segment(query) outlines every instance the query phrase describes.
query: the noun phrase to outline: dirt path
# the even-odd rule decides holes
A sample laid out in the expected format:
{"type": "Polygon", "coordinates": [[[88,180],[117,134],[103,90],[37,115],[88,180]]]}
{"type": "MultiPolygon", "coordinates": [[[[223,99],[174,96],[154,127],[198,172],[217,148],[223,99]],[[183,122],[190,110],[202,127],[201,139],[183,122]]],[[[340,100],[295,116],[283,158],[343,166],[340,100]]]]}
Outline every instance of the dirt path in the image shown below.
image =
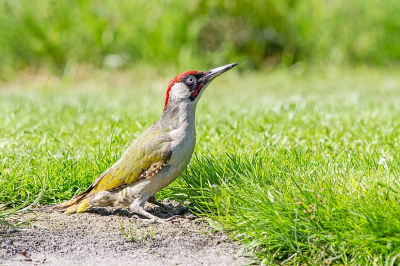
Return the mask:
{"type": "MultiPolygon", "coordinates": [[[[99,208],[93,210],[89,213],[66,215],[58,213],[42,213],[26,231],[18,231],[0,226],[0,265],[105,265],[109,266],[114,265],[243,265],[251,262],[250,257],[236,256],[239,244],[229,240],[223,233],[213,232],[206,222],[198,220],[193,214],[189,213],[173,222],[165,224],[151,224],[135,219],[128,211],[99,208]],[[127,233],[132,232],[134,242],[127,238],[121,231],[121,224],[127,233]]],[[[173,215],[162,212],[160,208],[153,208],[148,211],[163,218],[173,215]]],[[[176,207],[175,212],[181,214],[185,212],[182,206],[176,207]]],[[[35,214],[26,214],[21,218],[26,219],[35,214]]]]}

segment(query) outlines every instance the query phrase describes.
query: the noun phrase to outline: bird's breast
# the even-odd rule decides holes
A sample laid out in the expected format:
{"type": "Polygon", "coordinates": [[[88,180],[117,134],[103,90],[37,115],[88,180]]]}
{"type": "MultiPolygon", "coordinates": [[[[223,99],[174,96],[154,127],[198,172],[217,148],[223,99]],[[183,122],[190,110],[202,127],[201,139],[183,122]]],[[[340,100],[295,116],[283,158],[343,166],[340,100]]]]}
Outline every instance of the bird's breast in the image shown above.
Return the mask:
{"type": "Polygon", "coordinates": [[[168,164],[178,172],[178,175],[183,171],[189,162],[193,153],[195,147],[196,139],[196,135],[194,126],[187,124],[177,129],[170,132],[170,135],[172,140],[171,144],[172,154],[170,160],[168,164]]]}
{"type": "Polygon", "coordinates": [[[156,193],[167,186],[175,180],[183,171],[186,167],[190,160],[194,150],[196,140],[194,131],[188,131],[180,130],[178,131],[171,131],[172,136],[173,140],[171,144],[172,153],[171,157],[169,161],[163,169],[156,175],[152,178],[147,180],[143,180],[144,184],[146,188],[142,190],[147,192],[152,196],[156,194],[156,193]]]}

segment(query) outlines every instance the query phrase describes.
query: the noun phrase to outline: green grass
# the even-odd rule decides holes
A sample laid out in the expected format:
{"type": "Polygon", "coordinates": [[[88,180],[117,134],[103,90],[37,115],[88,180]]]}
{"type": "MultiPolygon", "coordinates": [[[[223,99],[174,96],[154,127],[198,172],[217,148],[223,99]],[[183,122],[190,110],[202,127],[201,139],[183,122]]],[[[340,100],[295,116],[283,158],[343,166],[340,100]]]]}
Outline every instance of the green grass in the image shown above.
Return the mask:
{"type": "MultiPolygon", "coordinates": [[[[319,264],[398,264],[400,251],[400,207],[399,160],[400,94],[398,90],[400,79],[395,70],[384,69],[380,70],[363,69],[329,70],[325,73],[314,71],[299,73],[294,69],[269,73],[227,73],[214,82],[203,95],[197,110],[197,141],[196,152],[188,168],[178,180],[160,193],[160,197],[190,200],[195,211],[211,218],[215,227],[225,229],[234,238],[246,243],[246,247],[264,264],[314,265],[319,264]]],[[[86,188],[96,176],[112,164],[141,132],[161,116],[166,84],[173,74],[164,79],[154,79],[151,75],[133,72],[122,74],[107,74],[100,72],[96,77],[74,83],[66,79],[22,80],[4,85],[0,93],[0,202],[12,208],[32,200],[43,191],[40,202],[44,204],[56,203],[69,198],[86,188]]]]}

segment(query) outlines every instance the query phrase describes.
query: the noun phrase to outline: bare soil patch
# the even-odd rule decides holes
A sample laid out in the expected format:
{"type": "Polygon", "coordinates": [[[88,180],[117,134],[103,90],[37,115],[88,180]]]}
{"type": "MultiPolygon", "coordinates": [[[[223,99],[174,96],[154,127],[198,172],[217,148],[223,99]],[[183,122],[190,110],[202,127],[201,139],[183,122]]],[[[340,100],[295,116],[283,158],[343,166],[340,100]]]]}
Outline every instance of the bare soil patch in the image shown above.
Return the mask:
{"type": "Polygon", "coordinates": [[[21,219],[28,219],[39,215],[23,232],[0,226],[0,265],[126,265],[242,265],[251,263],[251,258],[237,255],[239,244],[231,240],[221,232],[216,232],[210,228],[206,222],[199,219],[176,202],[170,202],[166,200],[164,203],[175,207],[174,213],[167,213],[158,207],[148,209],[148,211],[159,217],[166,218],[178,214],[183,216],[165,224],[150,224],[142,220],[136,219],[133,214],[125,210],[108,208],[98,208],[82,214],[66,215],[56,212],[37,212],[22,215],[21,219]],[[127,233],[131,232],[133,240],[126,237],[121,231],[121,225],[127,233]]]}

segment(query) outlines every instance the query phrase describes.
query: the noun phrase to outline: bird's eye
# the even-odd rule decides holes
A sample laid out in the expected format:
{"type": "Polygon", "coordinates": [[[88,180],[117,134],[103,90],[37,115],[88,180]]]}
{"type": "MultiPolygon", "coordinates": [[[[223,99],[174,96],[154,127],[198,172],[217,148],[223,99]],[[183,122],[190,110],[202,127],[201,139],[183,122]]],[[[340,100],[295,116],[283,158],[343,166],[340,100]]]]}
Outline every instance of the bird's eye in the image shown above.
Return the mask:
{"type": "Polygon", "coordinates": [[[195,82],[195,78],[192,76],[191,76],[187,78],[187,83],[189,84],[193,84],[195,82]]]}

